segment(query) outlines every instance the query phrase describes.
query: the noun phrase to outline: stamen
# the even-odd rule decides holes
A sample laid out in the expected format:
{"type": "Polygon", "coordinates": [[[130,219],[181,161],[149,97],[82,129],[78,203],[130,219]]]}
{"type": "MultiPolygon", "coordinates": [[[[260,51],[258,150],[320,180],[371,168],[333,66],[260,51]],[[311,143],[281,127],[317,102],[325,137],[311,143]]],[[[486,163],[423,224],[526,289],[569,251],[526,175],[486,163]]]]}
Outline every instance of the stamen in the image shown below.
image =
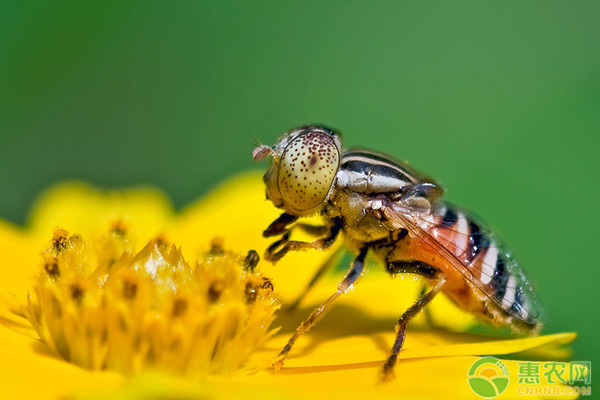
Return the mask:
{"type": "Polygon", "coordinates": [[[254,271],[255,264],[249,269],[247,257],[239,256],[225,250],[222,241],[214,241],[210,252],[190,266],[176,247],[163,237],[151,241],[136,254],[129,243],[129,230],[121,223],[116,223],[100,238],[90,242],[59,228],[42,254],[43,260],[29,303],[24,307],[24,313],[48,347],[68,361],[93,370],[109,369],[124,373],[132,373],[147,368],[158,368],[185,375],[228,374],[239,369],[252,351],[272,334],[269,328],[278,306],[273,296],[273,288],[269,279],[254,271]]]}
{"type": "Polygon", "coordinates": [[[260,258],[258,254],[255,250],[250,250],[247,254],[244,260],[244,268],[253,272],[257,265],[260,260],[260,258]]]}
{"type": "Polygon", "coordinates": [[[54,233],[54,235],[51,241],[54,252],[58,254],[59,253],[67,248],[68,242],[68,234],[65,230],[61,229],[57,229],[54,233]]]}

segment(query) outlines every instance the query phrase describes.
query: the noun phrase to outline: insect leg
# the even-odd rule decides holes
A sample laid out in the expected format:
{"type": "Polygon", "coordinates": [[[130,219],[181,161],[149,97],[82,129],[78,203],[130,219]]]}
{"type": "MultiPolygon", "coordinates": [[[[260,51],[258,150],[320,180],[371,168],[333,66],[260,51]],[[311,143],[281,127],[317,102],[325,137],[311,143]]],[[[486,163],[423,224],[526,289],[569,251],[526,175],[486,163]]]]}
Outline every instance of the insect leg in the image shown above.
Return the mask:
{"type": "MultiPolygon", "coordinates": [[[[399,261],[395,261],[387,262],[387,272],[393,275],[407,273],[419,275],[429,279],[435,274],[436,269],[422,262],[413,260],[403,260],[399,261]]],[[[433,320],[427,307],[424,311],[425,316],[429,324],[433,326],[433,320]]],[[[427,292],[427,284],[424,282],[419,294],[419,298],[423,297],[427,292]]]]}
{"type": "Polygon", "coordinates": [[[433,278],[439,271],[438,269],[426,263],[420,261],[414,260],[400,260],[398,261],[388,261],[386,266],[387,272],[392,275],[401,274],[414,274],[422,276],[428,279],[433,278]]]}
{"type": "Polygon", "coordinates": [[[292,311],[296,309],[312,288],[320,279],[336,262],[340,254],[343,252],[344,248],[340,247],[331,254],[319,268],[308,284],[303,291],[293,303],[289,306],[288,310],[292,311]]]}
{"type": "Polygon", "coordinates": [[[285,244],[289,243],[289,239],[291,234],[291,231],[286,231],[282,236],[282,237],[268,246],[265,252],[265,259],[270,260],[270,255],[274,253],[276,249],[285,244]]]}
{"type": "Polygon", "coordinates": [[[331,228],[327,225],[314,225],[302,223],[297,223],[291,228],[299,228],[308,234],[314,236],[323,236],[327,234],[331,228]]]}
{"type": "MultiPolygon", "coordinates": [[[[283,234],[289,230],[288,225],[296,221],[298,217],[285,213],[284,213],[274,220],[264,232],[263,230],[263,237],[270,237],[279,235],[283,234]]],[[[327,226],[323,225],[319,226],[302,223],[298,223],[291,228],[298,227],[300,228],[309,234],[316,236],[320,236],[324,235],[327,231],[327,226]]]]}
{"type": "Polygon", "coordinates": [[[309,316],[299,327],[279,354],[273,365],[276,371],[281,368],[289,352],[298,338],[313,327],[318,321],[331,307],[338,297],[349,289],[361,275],[364,265],[364,261],[369,247],[366,246],[362,248],[345,277],[340,283],[336,292],[328,299],[313,311],[309,316]]]}
{"type": "MultiPolygon", "coordinates": [[[[429,326],[434,327],[435,327],[435,323],[432,315],[429,308],[425,308],[423,311],[424,316],[426,321],[429,326]]],[[[419,293],[419,298],[423,296],[427,293],[427,284],[423,283],[419,293]]]]}
{"type": "Polygon", "coordinates": [[[446,280],[445,276],[442,272],[428,264],[418,261],[410,260],[412,261],[400,261],[388,262],[387,268],[389,272],[393,274],[402,273],[411,273],[421,275],[428,279],[433,285],[432,289],[420,296],[418,300],[401,315],[396,326],[396,337],[390,355],[383,366],[381,378],[385,381],[393,379],[394,375],[393,370],[397,360],[398,355],[403,345],[406,333],[406,324],[425,307],[439,292],[442,288],[446,280]]]}
{"type": "MultiPolygon", "coordinates": [[[[318,226],[306,224],[297,224],[284,231],[282,237],[278,240],[274,242],[268,247],[266,251],[266,255],[273,254],[277,248],[288,243],[291,235],[291,231],[295,228],[298,227],[306,232],[315,236],[322,236],[330,231],[330,227],[324,225],[322,226],[318,226]]],[[[268,256],[265,258],[269,259],[268,256]]]]}
{"type": "Polygon", "coordinates": [[[293,241],[289,241],[290,231],[284,233],[283,237],[268,247],[265,253],[265,259],[275,263],[290,251],[302,251],[312,249],[322,250],[331,246],[335,241],[342,227],[341,219],[333,219],[333,224],[329,227],[329,231],[327,235],[312,242],[293,241]],[[279,251],[275,251],[280,245],[284,245],[279,251]]]}
{"type": "Polygon", "coordinates": [[[282,213],[277,219],[273,221],[265,231],[263,231],[263,237],[270,237],[279,235],[284,234],[287,230],[286,226],[296,221],[299,217],[286,213],[282,213]]]}

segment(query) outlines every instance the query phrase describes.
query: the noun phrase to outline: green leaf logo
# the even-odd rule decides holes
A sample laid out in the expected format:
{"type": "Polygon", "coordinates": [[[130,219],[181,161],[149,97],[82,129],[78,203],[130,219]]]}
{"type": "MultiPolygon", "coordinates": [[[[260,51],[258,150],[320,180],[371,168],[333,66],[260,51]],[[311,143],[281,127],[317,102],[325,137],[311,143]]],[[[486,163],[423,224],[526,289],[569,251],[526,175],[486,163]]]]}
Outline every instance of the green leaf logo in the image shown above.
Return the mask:
{"type": "Polygon", "coordinates": [[[494,398],[503,393],[509,385],[509,371],[505,364],[501,361],[493,357],[485,357],[476,361],[469,370],[468,375],[468,382],[473,392],[482,397],[488,399],[494,398]]]}

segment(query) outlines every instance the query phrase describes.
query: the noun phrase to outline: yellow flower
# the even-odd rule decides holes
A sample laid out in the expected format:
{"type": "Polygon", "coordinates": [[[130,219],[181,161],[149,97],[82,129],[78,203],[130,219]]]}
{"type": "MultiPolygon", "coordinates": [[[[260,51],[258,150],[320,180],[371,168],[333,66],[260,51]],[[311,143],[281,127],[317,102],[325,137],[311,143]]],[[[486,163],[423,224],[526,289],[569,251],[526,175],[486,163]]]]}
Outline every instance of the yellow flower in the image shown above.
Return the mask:
{"type": "MultiPolygon", "coordinates": [[[[105,193],[79,183],[66,183],[45,193],[35,207],[26,229],[0,221],[0,399],[9,398],[125,398],[307,398],[477,398],[467,382],[468,369],[483,355],[513,355],[505,361],[511,380],[502,398],[518,398],[518,359],[554,360],[567,358],[570,352],[562,346],[576,339],[572,332],[528,338],[501,338],[463,333],[476,322],[441,296],[410,327],[396,369],[396,380],[380,385],[377,373],[393,342],[395,318],[413,302],[422,286],[418,279],[390,279],[373,263],[360,283],[309,333],[299,339],[282,370],[275,375],[269,366],[292,332],[315,305],[334,292],[341,275],[332,271],[310,294],[294,314],[284,309],[303,289],[314,272],[331,253],[313,252],[289,254],[275,267],[261,261],[255,272],[242,270],[243,256],[254,248],[260,255],[270,242],[260,232],[279,214],[265,199],[260,175],[251,173],[230,180],[197,203],[176,213],[162,194],[149,188],[105,193]],[[230,330],[229,342],[203,343],[202,348],[222,353],[207,358],[207,351],[198,350],[197,341],[205,340],[210,326],[234,319],[236,328],[219,328],[221,333],[230,330]],[[212,281],[231,288],[231,296],[222,300],[228,309],[219,314],[206,302],[212,281]],[[283,307],[270,328],[282,327],[275,336],[269,337],[269,325],[275,307],[269,285],[261,286],[267,279],[283,307]],[[249,309],[242,295],[249,285],[260,290],[257,308],[249,309]],[[222,257],[209,248],[214,238],[221,238],[227,251],[222,257]],[[183,323],[177,310],[179,300],[194,310],[183,323]],[[168,337],[180,347],[168,350],[160,340],[168,337]],[[101,346],[102,336],[115,333],[109,348],[101,346]],[[155,276],[148,273],[149,260],[162,268],[155,276]],[[112,265],[111,272],[102,265],[112,265]]],[[[537,384],[565,391],[564,384],[537,384]]]]}
{"type": "Polygon", "coordinates": [[[164,238],[153,239],[140,251],[135,254],[133,240],[120,221],[108,234],[87,242],[81,237],[58,228],[42,255],[42,269],[35,281],[33,292],[22,311],[39,336],[50,349],[66,360],[92,370],[107,369],[129,374],[151,367],[189,376],[202,376],[208,373],[225,374],[238,370],[252,351],[270,336],[268,329],[277,308],[270,280],[253,271],[255,264],[250,256],[246,266],[243,259],[225,251],[218,242],[214,242],[211,250],[192,267],[184,259],[179,249],[166,243],[164,238]]]}

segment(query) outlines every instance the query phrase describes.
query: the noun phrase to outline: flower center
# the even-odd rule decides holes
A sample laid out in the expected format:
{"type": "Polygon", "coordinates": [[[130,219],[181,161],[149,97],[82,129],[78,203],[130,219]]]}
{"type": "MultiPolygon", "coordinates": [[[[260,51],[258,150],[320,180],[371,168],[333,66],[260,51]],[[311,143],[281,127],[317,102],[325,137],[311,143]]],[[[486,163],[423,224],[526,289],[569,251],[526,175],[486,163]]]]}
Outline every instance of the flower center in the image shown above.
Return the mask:
{"type": "Polygon", "coordinates": [[[278,307],[273,295],[273,287],[269,279],[254,270],[259,257],[252,250],[246,258],[225,251],[219,242],[213,242],[213,248],[191,266],[185,261],[179,249],[160,238],[150,241],[141,251],[134,253],[123,224],[116,224],[108,233],[90,242],[59,228],[42,254],[43,263],[24,313],[43,341],[66,360],[90,369],[109,369],[124,373],[132,373],[148,367],[159,368],[184,375],[226,374],[237,371],[255,348],[270,336],[269,326],[278,307]]]}

